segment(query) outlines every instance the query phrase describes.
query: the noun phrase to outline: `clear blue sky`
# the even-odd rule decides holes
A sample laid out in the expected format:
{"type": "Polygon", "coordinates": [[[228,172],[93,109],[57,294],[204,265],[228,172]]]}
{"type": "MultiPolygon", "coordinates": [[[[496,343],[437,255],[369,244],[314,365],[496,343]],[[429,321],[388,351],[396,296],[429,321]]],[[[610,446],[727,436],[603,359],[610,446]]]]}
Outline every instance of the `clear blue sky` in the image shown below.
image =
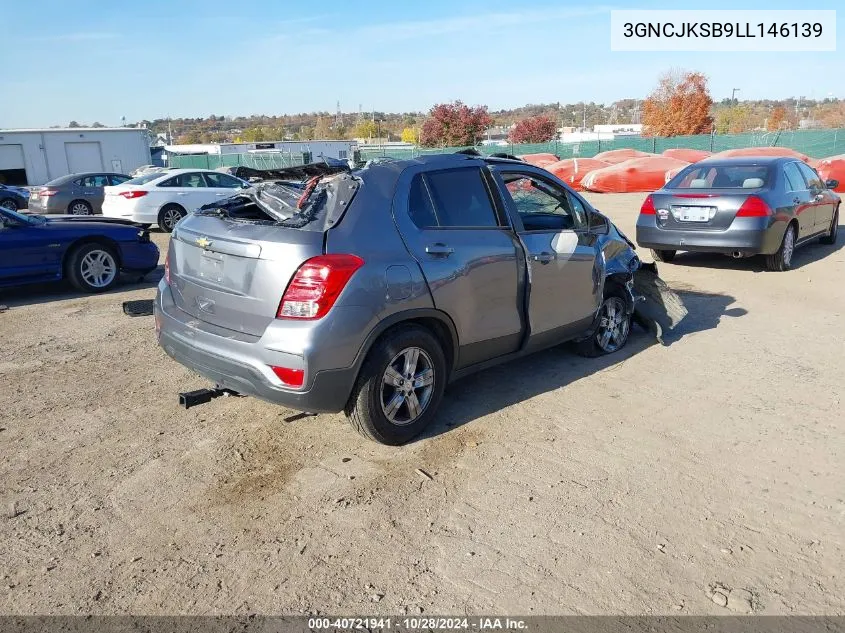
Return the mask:
{"type": "MultiPolygon", "coordinates": [[[[371,2],[324,0],[309,2],[230,0],[145,0],[141,2],[6,2],[3,10],[4,44],[0,52],[0,128],[49,126],[74,121],[117,125],[123,115],[129,122],[160,117],[297,113],[334,109],[338,99],[343,110],[409,111],[427,110],[433,103],[456,99],[494,109],[543,102],[611,101],[622,98],[644,98],[661,72],[672,66],[707,73],[714,100],[730,96],[731,88],[741,88],[739,98],[845,97],[845,45],[839,28],[836,53],[625,53],[609,51],[610,8],[681,8],[676,3],[622,2],[600,6],[584,2],[489,0],[446,0],[371,2]]],[[[802,4],[780,0],[733,2],[714,1],[688,8],[796,9],[802,4]]],[[[837,9],[840,2],[814,0],[811,9],[837,9]]]]}

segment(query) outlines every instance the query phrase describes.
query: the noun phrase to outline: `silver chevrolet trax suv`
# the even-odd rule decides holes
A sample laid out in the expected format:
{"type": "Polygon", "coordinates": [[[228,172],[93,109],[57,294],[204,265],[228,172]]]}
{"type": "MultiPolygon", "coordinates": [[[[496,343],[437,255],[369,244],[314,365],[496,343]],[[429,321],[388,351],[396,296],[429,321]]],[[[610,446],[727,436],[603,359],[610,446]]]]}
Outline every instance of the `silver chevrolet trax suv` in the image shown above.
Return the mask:
{"type": "Polygon", "coordinates": [[[188,215],[174,228],[155,304],[156,328],[160,345],[174,359],[217,384],[215,389],[251,396],[306,412],[345,412],[353,426],[368,438],[387,444],[402,444],[431,424],[448,383],[471,372],[570,340],[582,354],[593,356],[617,351],[627,342],[635,300],[632,279],[640,264],[630,242],[612,223],[549,172],[519,161],[452,154],[376,163],[361,169],[313,176],[306,181],[277,179],[188,215]]]}

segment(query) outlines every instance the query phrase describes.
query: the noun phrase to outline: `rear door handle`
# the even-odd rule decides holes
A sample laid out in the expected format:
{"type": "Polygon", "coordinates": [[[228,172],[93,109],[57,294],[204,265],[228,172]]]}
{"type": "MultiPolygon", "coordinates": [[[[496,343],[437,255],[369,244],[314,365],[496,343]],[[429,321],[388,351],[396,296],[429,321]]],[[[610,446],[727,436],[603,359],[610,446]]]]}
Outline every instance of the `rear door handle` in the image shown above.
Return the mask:
{"type": "Polygon", "coordinates": [[[426,246],[425,251],[428,255],[442,256],[447,257],[453,253],[454,249],[442,243],[436,243],[431,245],[426,246]]]}
{"type": "Polygon", "coordinates": [[[543,252],[541,253],[532,255],[532,260],[539,262],[544,265],[549,263],[555,259],[555,254],[547,252],[543,252]]]}

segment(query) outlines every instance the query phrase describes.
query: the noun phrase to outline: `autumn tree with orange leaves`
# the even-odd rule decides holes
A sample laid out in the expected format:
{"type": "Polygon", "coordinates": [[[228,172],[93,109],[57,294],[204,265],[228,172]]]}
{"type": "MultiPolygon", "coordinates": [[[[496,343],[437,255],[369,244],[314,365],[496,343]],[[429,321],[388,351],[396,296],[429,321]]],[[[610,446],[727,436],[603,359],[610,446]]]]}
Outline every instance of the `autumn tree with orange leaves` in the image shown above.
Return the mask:
{"type": "Polygon", "coordinates": [[[713,122],[710,112],[713,102],[708,89],[706,76],[696,72],[681,73],[673,70],[662,75],[657,86],[643,104],[643,121],[645,134],[655,136],[671,136],[711,133],[713,122]]]}

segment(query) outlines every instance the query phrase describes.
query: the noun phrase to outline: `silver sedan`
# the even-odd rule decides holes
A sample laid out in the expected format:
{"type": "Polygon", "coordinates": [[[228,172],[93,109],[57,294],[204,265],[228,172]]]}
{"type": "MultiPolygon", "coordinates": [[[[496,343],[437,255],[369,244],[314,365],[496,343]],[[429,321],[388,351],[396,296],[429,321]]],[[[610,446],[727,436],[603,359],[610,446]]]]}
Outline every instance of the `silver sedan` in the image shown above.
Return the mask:
{"type": "Polygon", "coordinates": [[[680,172],[661,189],[648,196],[642,206],[636,229],[637,244],[651,250],[656,261],[671,261],[678,251],[721,252],[738,258],[765,254],[769,270],[783,271],[790,268],[794,249],[818,238],[824,243],[833,244],[837,237],[840,197],[831,191],[839,184],[835,181],[823,182],[815,171],[803,162],[790,158],[738,158],[705,160],[691,165],[680,172]]]}

